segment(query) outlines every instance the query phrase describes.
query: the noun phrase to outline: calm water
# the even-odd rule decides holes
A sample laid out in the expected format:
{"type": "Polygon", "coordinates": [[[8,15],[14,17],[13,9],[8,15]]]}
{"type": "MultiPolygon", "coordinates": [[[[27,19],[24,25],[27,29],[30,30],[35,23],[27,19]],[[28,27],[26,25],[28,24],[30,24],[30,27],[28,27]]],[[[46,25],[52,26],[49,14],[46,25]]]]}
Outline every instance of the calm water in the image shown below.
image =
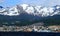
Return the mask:
{"type": "Polygon", "coordinates": [[[0,32],[0,36],[60,36],[60,33],[53,33],[49,32],[51,33],[41,32],[0,32]]]}

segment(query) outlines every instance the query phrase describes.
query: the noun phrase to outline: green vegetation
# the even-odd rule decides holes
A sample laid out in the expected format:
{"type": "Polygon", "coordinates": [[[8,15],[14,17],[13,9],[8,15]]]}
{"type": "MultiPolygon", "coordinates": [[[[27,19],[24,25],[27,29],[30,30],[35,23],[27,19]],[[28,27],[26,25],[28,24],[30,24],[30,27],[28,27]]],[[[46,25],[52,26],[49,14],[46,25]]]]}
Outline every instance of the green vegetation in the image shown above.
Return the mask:
{"type": "Polygon", "coordinates": [[[32,19],[25,19],[27,18],[23,19],[20,19],[20,17],[14,17],[4,16],[0,15],[0,26],[5,25],[14,25],[21,26],[30,25],[34,23],[43,22],[45,26],[54,25],[60,25],[60,16],[55,16],[49,17],[45,17],[41,19],[36,19],[30,20],[32,19]]]}

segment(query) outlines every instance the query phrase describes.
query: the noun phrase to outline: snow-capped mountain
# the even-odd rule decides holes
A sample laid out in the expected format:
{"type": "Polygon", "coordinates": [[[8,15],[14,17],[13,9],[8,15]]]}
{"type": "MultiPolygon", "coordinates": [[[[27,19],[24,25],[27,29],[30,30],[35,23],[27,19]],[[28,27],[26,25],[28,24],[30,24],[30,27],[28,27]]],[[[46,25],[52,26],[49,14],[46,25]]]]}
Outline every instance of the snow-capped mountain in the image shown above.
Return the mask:
{"type": "Polygon", "coordinates": [[[27,4],[20,4],[22,5],[18,5],[11,7],[3,8],[5,7],[0,6],[0,25],[5,25],[3,24],[10,25],[14,25],[12,24],[17,25],[26,25],[35,23],[40,22],[51,24],[60,24],[60,5],[53,6],[51,7],[39,6],[37,5],[35,6],[27,4]]]}
{"type": "Polygon", "coordinates": [[[31,15],[43,17],[52,16],[56,15],[60,15],[60,6],[58,5],[50,7],[38,6],[37,5],[35,6],[30,5],[26,4],[20,4],[22,5],[17,5],[13,7],[4,9],[0,9],[0,14],[3,15],[13,16],[17,16],[23,13],[25,13],[29,15],[31,15]]]}

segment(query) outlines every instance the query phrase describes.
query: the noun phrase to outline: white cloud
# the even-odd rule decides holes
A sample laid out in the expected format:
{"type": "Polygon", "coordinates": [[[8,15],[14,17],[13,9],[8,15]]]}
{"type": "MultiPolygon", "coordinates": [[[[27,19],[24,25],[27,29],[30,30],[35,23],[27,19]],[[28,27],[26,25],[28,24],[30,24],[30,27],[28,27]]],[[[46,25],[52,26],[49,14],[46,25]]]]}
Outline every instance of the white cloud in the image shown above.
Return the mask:
{"type": "Polygon", "coordinates": [[[0,0],[0,3],[4,2],[4,0],[0,0]]]}

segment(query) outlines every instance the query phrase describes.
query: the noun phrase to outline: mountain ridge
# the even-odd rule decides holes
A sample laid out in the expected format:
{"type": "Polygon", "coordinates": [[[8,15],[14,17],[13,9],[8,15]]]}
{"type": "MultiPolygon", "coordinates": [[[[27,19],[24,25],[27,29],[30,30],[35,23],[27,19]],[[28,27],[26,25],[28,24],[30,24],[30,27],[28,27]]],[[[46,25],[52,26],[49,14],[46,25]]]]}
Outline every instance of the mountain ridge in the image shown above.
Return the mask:
{"type": "Polygon", "coordinates": [[[36,6],[32,6],[27,4],[23,4],[21,5],[17,5],[13,7],[9,8],[8,6],[6,9],[2,8],[0,8],[1,9],[0,12],[0,25],[3,25],[1,24],[6,25],[6,24],[9,25],[30,25],[34,23],[42,22],[46,24],[44,25],[51,25],[49,24],[54,25],[52,24],[56,25],[54,24],[60,24],[60,20],[59,22],[60,18],[59,20],[60,16],[60,5],[58,5],[50,7],[36,6]]]}
{"type": "Polygon", "coordinates": [[[14,16],[20,15],[22,13],[26,13],[30,15],[34,15],[35,17],[35,15],[43,17],[52,16],[58,14],[60,15],[59,12],[60,14],[60,6],[58,5],[57,5],[53,7],[46,7],[38,6],[34,6],[26,4],[21,4],[23,5],[17,5],[13,7],[1,10],[0,13],[1,14],[3,15],[14,16]]]}

